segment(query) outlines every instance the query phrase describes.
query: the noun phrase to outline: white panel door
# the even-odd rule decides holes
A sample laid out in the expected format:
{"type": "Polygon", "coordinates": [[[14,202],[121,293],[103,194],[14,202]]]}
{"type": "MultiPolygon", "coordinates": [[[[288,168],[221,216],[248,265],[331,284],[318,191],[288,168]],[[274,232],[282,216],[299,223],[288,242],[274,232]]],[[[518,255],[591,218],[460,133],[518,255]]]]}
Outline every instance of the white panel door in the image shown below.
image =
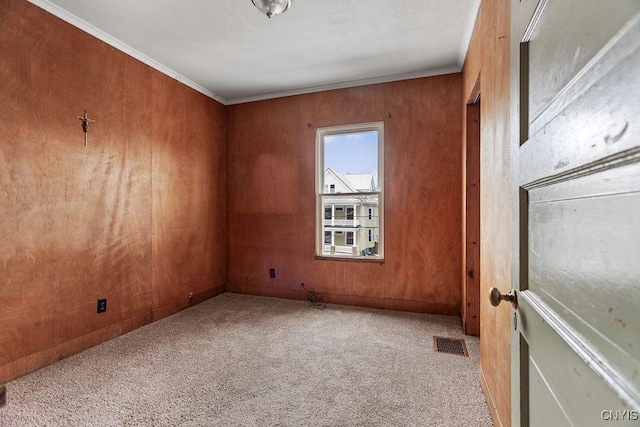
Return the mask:
{"type": "Polygon", "coordinates": [[[518,252],[514,256],[517,308],[513,308],[512,349],[514,425],[548,426],[639,425],[640,405],[640,0],[513,0],[512,5],[512,116],[515,241],[518,252]]]}

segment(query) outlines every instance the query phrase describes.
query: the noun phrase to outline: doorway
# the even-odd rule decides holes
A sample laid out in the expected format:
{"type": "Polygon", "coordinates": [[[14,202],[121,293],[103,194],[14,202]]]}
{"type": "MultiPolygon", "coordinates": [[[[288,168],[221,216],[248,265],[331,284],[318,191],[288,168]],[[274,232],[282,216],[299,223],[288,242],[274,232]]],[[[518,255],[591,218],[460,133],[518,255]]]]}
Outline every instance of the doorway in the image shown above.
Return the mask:
{"type": "Polygon", "coordinates": [[[471,95],[466,106],[466,135],[464,145],[464,164],[463,237],[463,255],[462,306],[461,312],[464,334],[479,336],[480,332],[480,183],[480,160],[481,110],[480,81],[478,76],[471,95]]]}

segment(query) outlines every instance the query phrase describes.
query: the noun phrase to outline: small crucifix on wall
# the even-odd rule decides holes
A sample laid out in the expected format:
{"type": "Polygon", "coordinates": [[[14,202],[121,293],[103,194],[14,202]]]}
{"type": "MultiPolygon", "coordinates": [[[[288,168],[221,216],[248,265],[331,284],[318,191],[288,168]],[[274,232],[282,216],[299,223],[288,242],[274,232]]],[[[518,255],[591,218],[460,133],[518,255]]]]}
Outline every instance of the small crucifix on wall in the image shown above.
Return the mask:
{"type": "Polygon", "coordinates": [[[83,130],[84,134],[84,145],[87,146],[87,139],[88,127],[89,123],[94,123],[95,121],[96,120],[89,119],[88,116],[87,110],[84,110],[84,115],[82,116],[77,116],[78,120],[79,119],[83,122],[82,125],[83,130]]]}

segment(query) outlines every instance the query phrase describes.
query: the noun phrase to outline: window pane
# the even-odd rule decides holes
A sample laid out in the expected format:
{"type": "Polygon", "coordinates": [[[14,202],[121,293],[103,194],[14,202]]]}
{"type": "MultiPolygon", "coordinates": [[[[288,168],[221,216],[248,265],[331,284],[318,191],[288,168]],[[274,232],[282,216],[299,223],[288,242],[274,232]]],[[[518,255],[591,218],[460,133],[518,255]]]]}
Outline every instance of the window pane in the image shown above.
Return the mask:
{"type": "Polygon", "coordinates": [[[347,212],[346,219],[350,219],[353,220],[354,218],[354,209],[352,208],[347,208],[347,212]]]}
{"type": "Polygon", "coordinates": [[[316,132],[317,201],[318,207],[316,220],[319,232],[316,238],[317,254],[335,257],[365,257],[369,256],[382,258],[384,254],[383,234],[382,230],[384,209],[382,205],[384,181],[382,168],[383,138],[384,126],[383,122],[377,122],[322,128],[318,128],[316,132]]]}
{"type": "Polygon", "coordinates": [[[347,133],[336,135],[326,135],[323,142],[324,162],[323,168],[324,172],[324,189],[328,184],[330,193],[349,193],[378,191],[378,131],[367,131],[363,132],[347,133]]]}
{"type": "Polygon", "coordinates": [[[334,209],[334,217],[325,217],[322,226],[324,241],[322,255],[365,256],[377,256],[379,240],[379,219],[376,215],[379,197],[378,195],[364,195],[360,196],[335,194],[321,196],[325,212],[330,211],[332,205],[334,209]],[[332,247],[331,243],[331,231],[335,233],[332,247]],[[358,214],[365,211],[364,215],[358,214]],[[354,211],[353,205],[357,205],[354,211]]]}

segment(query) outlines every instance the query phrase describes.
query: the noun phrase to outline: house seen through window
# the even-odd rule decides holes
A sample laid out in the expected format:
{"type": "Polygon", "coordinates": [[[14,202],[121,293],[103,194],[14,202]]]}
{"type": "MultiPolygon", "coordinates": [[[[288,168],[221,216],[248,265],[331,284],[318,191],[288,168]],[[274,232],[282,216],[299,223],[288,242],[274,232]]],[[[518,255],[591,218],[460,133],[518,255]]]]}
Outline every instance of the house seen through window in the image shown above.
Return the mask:
{"type": "Polygon", "coordinates": [[[383,258],[383,157],[383,122],[373,123],[323,128],[319,128],[316,133],[317,195],[317,220],[316,253],[320,256],[343,258],[383,258]]]}

